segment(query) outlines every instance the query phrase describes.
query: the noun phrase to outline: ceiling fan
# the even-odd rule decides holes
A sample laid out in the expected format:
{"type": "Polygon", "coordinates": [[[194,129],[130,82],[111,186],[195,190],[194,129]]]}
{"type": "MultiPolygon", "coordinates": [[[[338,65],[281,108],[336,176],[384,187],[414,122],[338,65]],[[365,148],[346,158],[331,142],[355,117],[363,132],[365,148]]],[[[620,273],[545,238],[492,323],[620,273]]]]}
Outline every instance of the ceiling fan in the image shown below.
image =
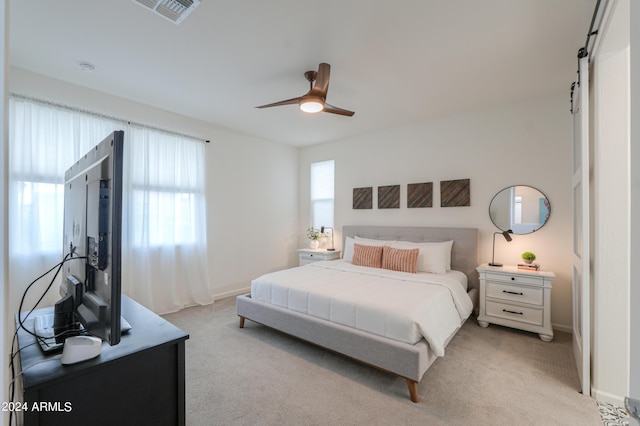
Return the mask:
{"type": "Polygon", "coordinates": [[[258,108],[264,108],[294,104],[298,104],[301,110],[308,113],[325,112],[347,116],[353,116],[355,112],[336,107],[326,103],[326,98],[329,84],[330,74],[330,65],[326,63],[320,63],[317,71],[307,71],[303,74],[309,82],[310,86],[310,90],[303,96],[277,102],[255,107],[258,108]]]}

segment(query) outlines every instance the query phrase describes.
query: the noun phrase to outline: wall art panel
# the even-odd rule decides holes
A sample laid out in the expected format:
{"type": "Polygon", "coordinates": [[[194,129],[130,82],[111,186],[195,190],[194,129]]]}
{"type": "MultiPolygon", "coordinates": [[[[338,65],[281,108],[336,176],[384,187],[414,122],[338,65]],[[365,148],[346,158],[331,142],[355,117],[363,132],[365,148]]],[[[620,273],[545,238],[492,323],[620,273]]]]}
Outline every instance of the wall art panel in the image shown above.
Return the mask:
{"type": "Polygon", "coordinates": [[[415,183],[407,185],[407,208],[419,208],[432,207],[433,201],[433,185],[432,181],[427,183],[415,183]]]}
{"type": "Polygon", "coordinates": [[[372,209],[372,187],[365,187],[361,188],[353,188],[353,209],[372,209]]]}
{"type": "Polygon", "coordinates": [[[470,206],[470,179],[461,179],[460,180],[440,181],[441,200],[441,207],[470,206]]]}
{"type": "Polygon", "coordinates": [[[388,186],[378,186],[378,209],[396,208],[400,208],[400,185],[392,185],[388,186]]]}

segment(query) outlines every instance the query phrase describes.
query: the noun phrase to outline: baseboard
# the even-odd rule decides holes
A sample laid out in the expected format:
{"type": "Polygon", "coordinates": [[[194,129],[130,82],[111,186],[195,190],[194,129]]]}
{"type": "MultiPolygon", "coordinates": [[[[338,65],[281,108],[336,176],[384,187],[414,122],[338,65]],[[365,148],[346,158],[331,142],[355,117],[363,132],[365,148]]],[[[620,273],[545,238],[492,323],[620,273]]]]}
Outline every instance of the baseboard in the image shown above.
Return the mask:
{"type": "Polygon", "coordinates": [[[573,328],[570,326],[563,325],[557,324],[553,324],[552,322],[552,327],[553,329],[571,334],[573,333],[573,328]]]}
{"type": "Polygon", "coordinates": [[[618,407],[624,407],[624,396],[615,395],[607,392],[601,391],[591,386],[591,396],[597,401],[605,403],[611,404],[618,407]]]}
{"type": "Polygon", "coordinates": [[[249,293],[251,290],[250,286],[245,288],[232,290],[225,292],[214,294],[214,300],[218,300],[230,297],[238,296],[239,295],[249,293]]]}

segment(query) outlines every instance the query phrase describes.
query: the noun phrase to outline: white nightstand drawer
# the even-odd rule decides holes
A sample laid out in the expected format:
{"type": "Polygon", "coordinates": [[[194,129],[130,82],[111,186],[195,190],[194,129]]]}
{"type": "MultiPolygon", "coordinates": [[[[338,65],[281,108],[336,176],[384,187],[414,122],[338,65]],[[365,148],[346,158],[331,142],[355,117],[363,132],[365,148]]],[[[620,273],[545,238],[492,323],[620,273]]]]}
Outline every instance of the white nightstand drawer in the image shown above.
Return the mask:
{"type": "Polygon", "coordinates": [[[516,284],[531,285],[542,286],[544,283],[544,279],[540,277],[523,275],[524,274],[510,274],[496,273],[488,271],[486,273],[486,280],[508,282],[516,284]]]}
{"type": "Polygon", "coordinates": [[[542,306],[544,293],[542,288],[537,288],[503,284],[488,282],[486,285],[486,296],[492,298],[531,304],[542,306]]]}
{"type": "Polygon", "coordinates": [[[329,260],[335,260],[340,259],[340,251],[333,251],[321,249],[298,249],[299,257],[299,267],[313,262],[329,260]]]}
{"type": "Polygon", "coordinates": [[[535,325],[540,326],[543,324],[543,310],[497,302],[486,300],[486,315],[535,325]]]}

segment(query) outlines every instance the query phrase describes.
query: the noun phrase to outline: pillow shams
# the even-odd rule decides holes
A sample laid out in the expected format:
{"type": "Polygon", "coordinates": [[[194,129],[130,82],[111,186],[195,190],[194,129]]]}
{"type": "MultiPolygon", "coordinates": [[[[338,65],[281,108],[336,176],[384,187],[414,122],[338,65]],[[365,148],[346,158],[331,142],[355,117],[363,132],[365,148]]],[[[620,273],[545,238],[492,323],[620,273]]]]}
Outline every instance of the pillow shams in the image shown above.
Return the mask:
{"type": "Polygon", "coordinates": [[[380,246],[387,245],[391,243],[395,242],[395,240],[380,240],[368,238],[366,238],[358,236],[354,236],[355,239],[357,243],[362,244],[378,245],[380,246]]]}
{"type": "Polygon", "coordinates": [[[382,268],[395,271],[399,271],[413,273],[417,273],[417,263],[419,252],[419,248],[407,249],[401,249],[388,246],[382,246],[382,268]]]}
{"type": "Polygon", "coordinates": [[[352,264],[362,266],[377,268],[382,268],[383,252],[383,246],[379,246],[363,245],[355,243],[354,246],[354,251],[352,260],[352,264]]]}
{"type": "MultiPolygon", "coordinates": [[[[354,245],[356,241],[354,238],[349,237],[345,237],[345,244],[343,250],[343,260],[351,262],[353,257],[354,251],[354,245]]],[[[396,241],[375,240],[358,237],[356,237],[358,244],[362,245],[375,246],[379,246],[388,245],[396,241]]]]}
{"type": "Polygon", "coordinates": [[[451,271],[451,258],[452,252],[453,240],[449,240],[451,241],[447,241],[440,243],[431,243],[434,244],[439,244],[443,245],[446,249],[447,261],[447,271],[451,271]]]}
{"type": "Polygon", "coordinates": [[[413,248],[419,249],[417,268],[418,272],[428,272],[440,274],[444,274],[450,269],[451,249],[453,241],[438,243],[429,242],[419,243],[404,241],[397,241],[389,247],[406,249],[413,248]]]}

